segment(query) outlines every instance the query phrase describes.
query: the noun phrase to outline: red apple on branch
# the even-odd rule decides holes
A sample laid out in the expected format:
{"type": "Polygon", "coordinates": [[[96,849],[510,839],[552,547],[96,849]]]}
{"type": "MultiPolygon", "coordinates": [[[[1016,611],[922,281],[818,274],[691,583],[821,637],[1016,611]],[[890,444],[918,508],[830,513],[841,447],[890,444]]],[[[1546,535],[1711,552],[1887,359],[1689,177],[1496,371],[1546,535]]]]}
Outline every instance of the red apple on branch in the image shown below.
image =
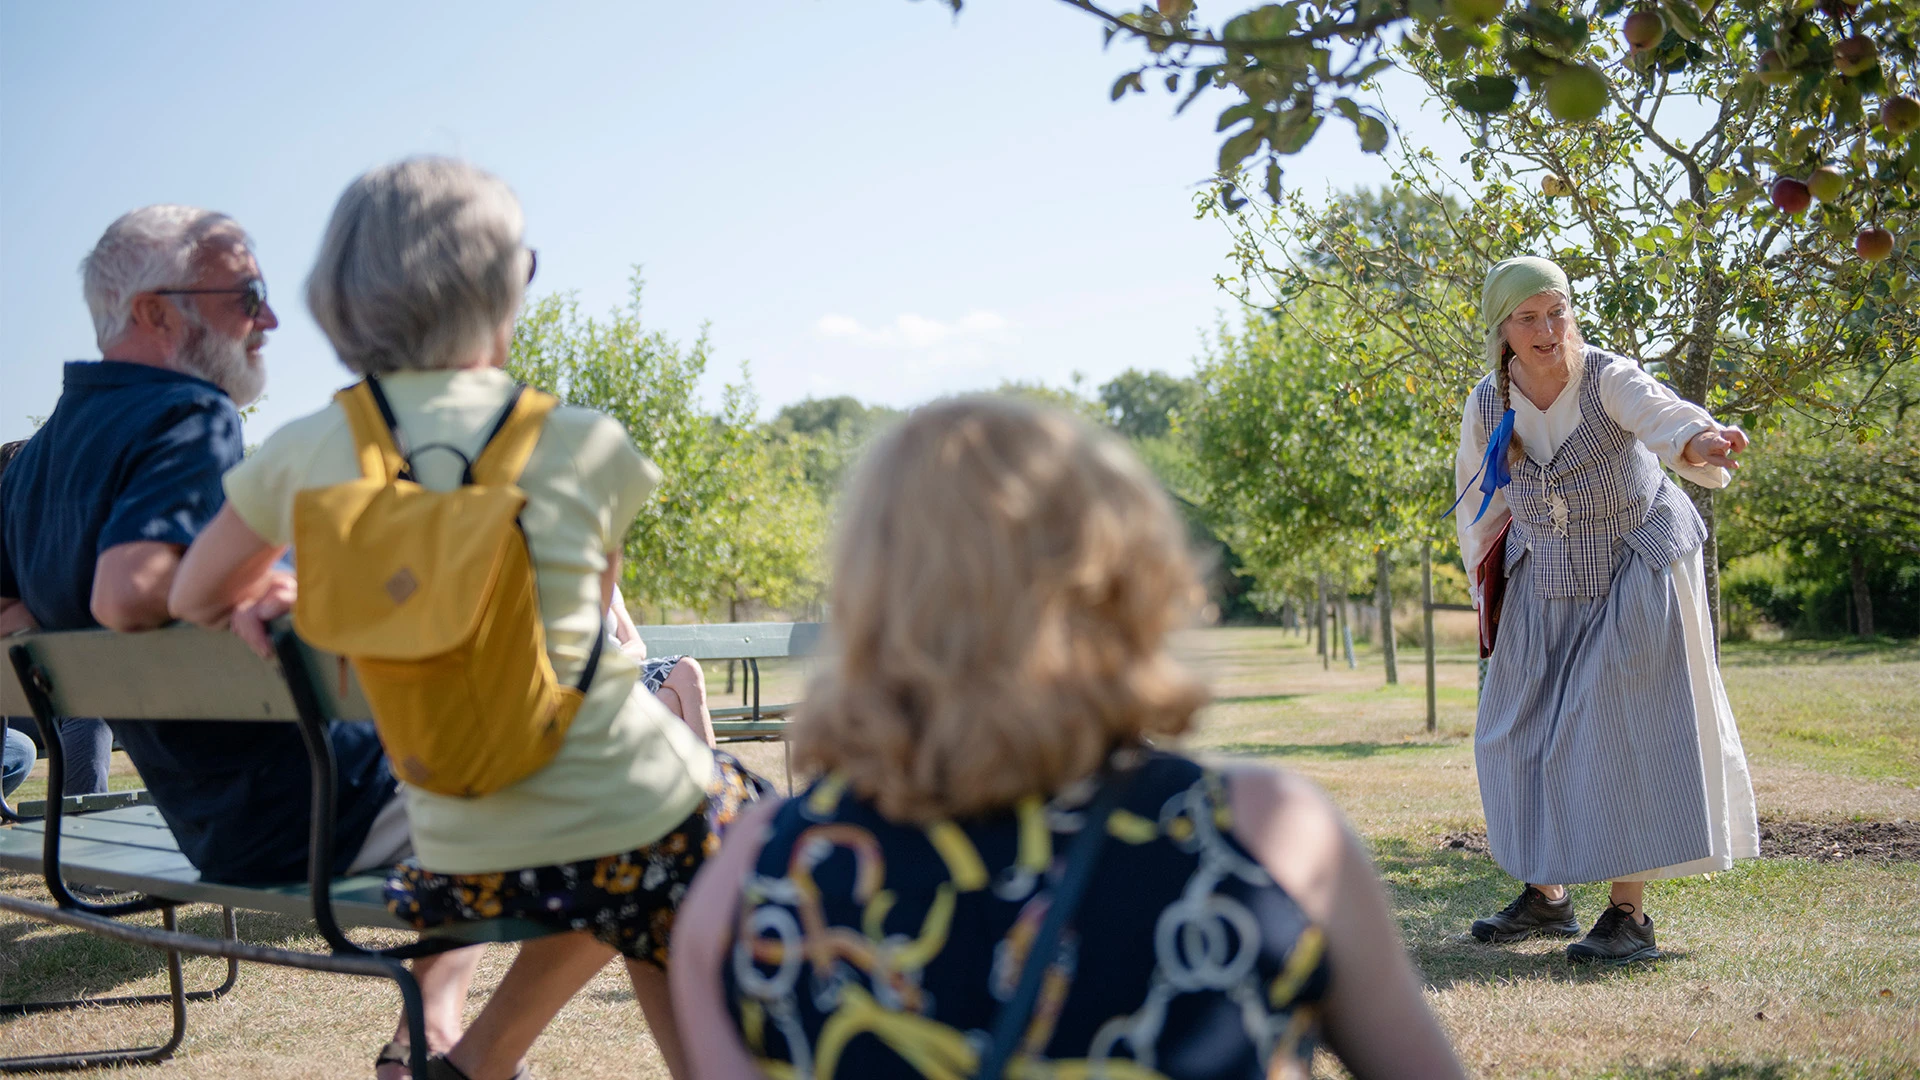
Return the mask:
{"type": "Polygon", "coordinates": [[[1812,197],[1807,184],[1797,179],[1789,177],[1780,177],[1774,182],[1770,191],[1770,200],[1777,209],[1789,215],[1798,215],[1805,212],[1810,206],[1812,197]]]}
{"type": "Polygon", "coordinates": [[[1877,48],[1872,39],[1862,35],[1857,35],[1841,40],[1832,47],[1836,65],[1840,71],[1849,76],[1858,76],[1878,65],[1877,48]]]}
{"type": "Polygon", "coordinates": [[[1623,36],[1634,52],[1647,52],[1656,47],[1665,36],[1664,21],[1658,12],[1642,8],[1628,16],[1623,25],[1623,36]]]}
{"type": "Polygon", "coordinates": [[[1860,231],[1856,236],[1854,246],[1857,255],[1864,260],[1871,262],[1880,262],[1890,257],[1894,246],[1894,236],[1887,230],[1880,227],[1871,227],[1860,231]]]}
{"type": "Polygon", "coordinates": [[[1911,132],[1920,127],[1920,101],[1905,95],[1897,95],[1888,98],[1883,102],[1880,113],[1883,126],[1892,134],[1901,134],[1911,132]]]}

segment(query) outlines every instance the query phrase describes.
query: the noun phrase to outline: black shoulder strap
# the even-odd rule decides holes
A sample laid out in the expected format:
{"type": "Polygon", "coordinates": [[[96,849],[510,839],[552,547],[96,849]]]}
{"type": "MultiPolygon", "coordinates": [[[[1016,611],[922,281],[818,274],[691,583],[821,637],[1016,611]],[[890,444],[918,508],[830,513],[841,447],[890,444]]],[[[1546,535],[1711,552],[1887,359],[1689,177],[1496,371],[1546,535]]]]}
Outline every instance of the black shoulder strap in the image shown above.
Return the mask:
{"type": "Polygon", "coordinates": [[[576,683],[576,687],[584,696],[595,676],[602,654],[605,641],[609,635],[606,617],[603,611],[593,645],[586,665],[576,683]]]}
{"type": "Polygon", "coordinates": [[[463,484],[473,484],[473,462],[478,460],[486,451],[488,447],[507,425],[527,388],[525,383],[516,383],[510,395],[492,423],[472,458],[468,460],[463,475],[463,484]]]}
{"type": "Polygon", "coordinates": [[[1082,827],[1069,849],[1061,881],[1054,889],[1045,918],[1030,945],[1016,990],[996,1015],[992,1033],[993,1042],[975,1074],[975,1080],[1000,1080],[1030,1021],[1046,971],[1056,958],[1062,933],[1083,899],[1105,839],[1107,820],[1122,799],[1138,769],[1125,769],[1108,775],[1084,813],[1082,827]]]}

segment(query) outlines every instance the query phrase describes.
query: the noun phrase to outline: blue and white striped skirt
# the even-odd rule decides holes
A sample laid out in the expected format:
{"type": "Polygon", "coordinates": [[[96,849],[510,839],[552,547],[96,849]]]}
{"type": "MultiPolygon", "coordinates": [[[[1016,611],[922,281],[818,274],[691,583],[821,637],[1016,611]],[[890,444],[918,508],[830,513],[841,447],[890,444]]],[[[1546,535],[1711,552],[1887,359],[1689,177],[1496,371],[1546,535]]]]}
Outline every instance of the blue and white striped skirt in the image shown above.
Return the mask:
{"type": "MultiPolygon", "coordinates": [[[[1532,584],[1532,559],[1523,557],[1514,569],[1480,701],[1474,750],[1491,850],[1500,867],[1524,882],[1556,884],[1661,876],[1647,871],[1699,863],[1717,854],[1709,815],[1726,807],[1710,808],[1697,698],[1690,680],[1685,605],[1676,591],[1672,567],[1650,568],[1639,554],[1619,544],[1610,587],[1605,597],[1541,598],[1532,584]]],[[[1744,814],[1751,820],[1750,787],[1744,814]]]]}

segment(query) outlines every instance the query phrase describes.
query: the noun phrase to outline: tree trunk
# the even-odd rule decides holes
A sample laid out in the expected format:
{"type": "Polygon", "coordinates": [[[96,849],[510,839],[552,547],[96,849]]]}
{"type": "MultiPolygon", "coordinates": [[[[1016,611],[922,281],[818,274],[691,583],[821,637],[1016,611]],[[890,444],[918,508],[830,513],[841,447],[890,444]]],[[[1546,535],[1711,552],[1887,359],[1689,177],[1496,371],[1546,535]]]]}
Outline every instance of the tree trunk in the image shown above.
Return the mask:
{"type": "MultiPolygon", "coordinates": [[[[1677,366],[1675,388],[1682,398],[1703,405],[1708,401],[1714,378],[1714,353],[1727,291],[1726,274],[1720,263],[1721,251],[1717,241],[1712,241],[1700,251],[1701,282],[1692,320],[1677,366]]],[[[1696,506],[1705,525],[1706,535],[1702,551],[1703,570],[1716,660],[1719,654],[1721,610],[1717,550],[1717,530],[1713,491],[1684,481],[1682,486],[1696,506]]],[[[1692,170],[1695,201],[1705,199],[1704,180],[1698,170],[1692,170]]]]}
{"type": "Polygon", "coordinates": [[[1386,681],[1390,686],[1398,683],[1396,645],[1393,621],[1393,602],[1390,583],[1391,563],[1390,557],[1384,547],[1376,552],[1377,589],[1379,617],[1386,681]]]}
{"type": "Polygon", "coordinates": [[[1330,666],[1330,651],[1328,647],[1327,622],[1328,606],[1327,595],[1327,581],[1325,573],[1317,577],[1314,629],[1317,640],[1317,650],[1323,662],[1323,671],[1330,666]]]}
{"type": "Polygon", "coordinates": [[[1864,558],[1857,549],[1851,553],[1850,570],[1857,634],[1863,638],[1874,635],[1874,617],[1864,558]]]}

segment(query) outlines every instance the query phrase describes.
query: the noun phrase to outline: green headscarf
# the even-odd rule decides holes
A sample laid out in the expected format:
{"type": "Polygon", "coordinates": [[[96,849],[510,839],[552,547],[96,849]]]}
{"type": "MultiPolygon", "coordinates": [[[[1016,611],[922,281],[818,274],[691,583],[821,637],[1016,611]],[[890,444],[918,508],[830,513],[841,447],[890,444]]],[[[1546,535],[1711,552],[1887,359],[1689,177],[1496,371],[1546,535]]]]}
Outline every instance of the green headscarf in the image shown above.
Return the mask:
{"type": "Polygon", "coordinates": [[[1501,326],[1522,303],[1543,292],[1557,292],[1571,299],[1570,282],[1564,271],[1548,259],[1532,256],[1523,256],[1500,261],[1489,272],[1483,288],[1482,312],[1486,328],[1486,355],[1489,367],[1498,367],[1502,354],[1501,326]]]}

